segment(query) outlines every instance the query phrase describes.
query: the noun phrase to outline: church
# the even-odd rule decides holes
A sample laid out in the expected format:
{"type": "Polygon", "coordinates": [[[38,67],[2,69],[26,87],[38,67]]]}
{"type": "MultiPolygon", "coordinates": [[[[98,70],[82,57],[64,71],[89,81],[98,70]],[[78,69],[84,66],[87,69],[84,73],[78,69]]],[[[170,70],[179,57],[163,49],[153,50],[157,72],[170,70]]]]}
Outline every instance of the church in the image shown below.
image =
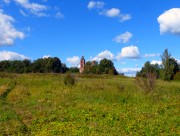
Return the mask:
{"type": "Polygon", "coordinates": [[[83,73],[85,64],[85,60],[83,55],[80,61],[80,67],[79,72],[82,73],[83,73]]]}

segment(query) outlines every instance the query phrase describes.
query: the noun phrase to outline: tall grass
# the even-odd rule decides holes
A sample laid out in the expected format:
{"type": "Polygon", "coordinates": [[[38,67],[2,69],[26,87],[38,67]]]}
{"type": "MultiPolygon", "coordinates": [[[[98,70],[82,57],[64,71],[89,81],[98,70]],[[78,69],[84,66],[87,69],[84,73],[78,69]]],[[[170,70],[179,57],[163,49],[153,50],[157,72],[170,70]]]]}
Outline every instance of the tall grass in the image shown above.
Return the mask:
{"type": "Polygon", "coordinates": [[[157,86],[154,93],[146,94],[134,84],[134,78],[126,78],[115,76],[100,76],[102,77],[91,76],[87,77],[82,75],[78,77],[75,86],[71,87],[65,85],[63,81],[65,75],[51,74],[24,74],[22,75],[13,75],[17,78],[12,78],[8,75],[0,78],[0,93],[3,94],[6,89],[10,87],[11,83],[16,82],[15,86],[8,94],[5,99],[0,99],[0,135],[81,135],[179,135],[180,126],[179,125],[180,120],[179,115],[179,100],[180,86],[179,82],[169,82],[157,81],[157,86]]]}

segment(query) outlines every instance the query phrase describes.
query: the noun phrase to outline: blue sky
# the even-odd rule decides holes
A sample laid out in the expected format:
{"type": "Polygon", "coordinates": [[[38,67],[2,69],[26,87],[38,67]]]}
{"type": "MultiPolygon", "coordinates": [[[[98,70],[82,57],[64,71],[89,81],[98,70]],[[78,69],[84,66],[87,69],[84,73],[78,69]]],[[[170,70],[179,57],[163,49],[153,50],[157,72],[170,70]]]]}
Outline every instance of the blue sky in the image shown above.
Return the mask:
{"type": "Polygon", "coordinates": [[[99,61],[104,58],[111,59],[114,63],[117,70],[126,74],[127,75],[133,75],[136,71],[140,70],[145,62],[149,60],[152,64],[156,63],[161,64],[160,54],[167,48],[174,58],[180,63],[180,0],[106,0],[93,1],[89,0],[35,0],[0,0],[0,60],[6,60],[23,59],[28,58],[32,60],[44,57],[59,57],[63,63],[65,63],[69,66],[78,66],[80,57],[84,55],[86,60],[95,60],[99,61]]]}

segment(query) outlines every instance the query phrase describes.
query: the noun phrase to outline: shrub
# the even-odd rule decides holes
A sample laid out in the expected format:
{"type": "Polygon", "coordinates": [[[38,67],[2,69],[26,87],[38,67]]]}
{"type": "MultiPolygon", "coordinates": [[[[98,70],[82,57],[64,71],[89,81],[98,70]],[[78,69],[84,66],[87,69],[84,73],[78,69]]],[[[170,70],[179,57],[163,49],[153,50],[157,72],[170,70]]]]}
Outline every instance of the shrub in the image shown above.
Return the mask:
{"type": "Polygon", "coordinates": [[[69,72],[67,73],[66,74],[64,78],[64,84],[67,86],[71,86],[75,85],[75,81],[76,81],[74,76],[70,73],[69,72]]]}
{"type": "Polygon", "coordinates": [[[141,89],[145,91],[145,93],[147,93],[151,92],[155,90],[156,78],[156,74],[154,73],[147,73],[146,76],[146,78],[144,78],[136,77],[136,78],[135,82],[137,86],[141,88],[141,89]]]}
{"type": "Polygon", "coordinates": [[[180,81],[180,72],[177,72],[174,76],[174,80],[180,81]]]}

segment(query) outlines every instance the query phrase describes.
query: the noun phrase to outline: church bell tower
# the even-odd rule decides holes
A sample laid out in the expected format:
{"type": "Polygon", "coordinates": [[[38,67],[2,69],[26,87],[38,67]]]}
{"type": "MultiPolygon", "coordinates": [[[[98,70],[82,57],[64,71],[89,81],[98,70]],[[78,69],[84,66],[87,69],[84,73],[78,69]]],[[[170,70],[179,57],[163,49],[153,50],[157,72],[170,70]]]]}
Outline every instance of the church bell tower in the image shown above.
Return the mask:
{"type": "Polygon", "coordinates": [[[83,55],[80,61],[80,67],[79,71],[81,74],[84,70],[85,62],[85,60],[83,55]]]}

